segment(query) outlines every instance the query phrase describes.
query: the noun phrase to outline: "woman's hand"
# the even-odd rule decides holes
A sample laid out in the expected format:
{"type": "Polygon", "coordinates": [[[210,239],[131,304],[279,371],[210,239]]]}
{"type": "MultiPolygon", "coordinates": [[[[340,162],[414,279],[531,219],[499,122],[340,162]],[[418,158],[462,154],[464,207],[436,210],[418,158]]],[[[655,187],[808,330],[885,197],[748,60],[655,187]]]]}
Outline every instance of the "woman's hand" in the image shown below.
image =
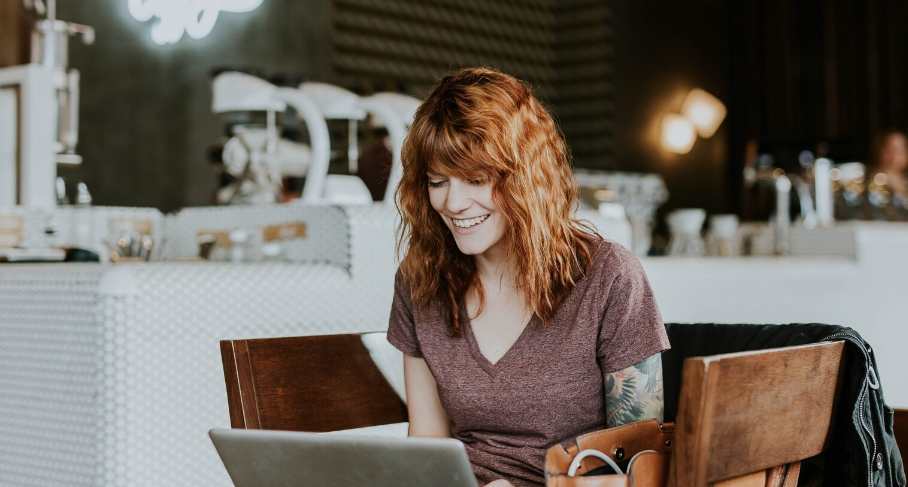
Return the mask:
{"type": "Polygon", "coordinates": [[[504,479],[498,479],[494,481],[489,483],[482,487],[515,487],[510,482],[504,479]]]}

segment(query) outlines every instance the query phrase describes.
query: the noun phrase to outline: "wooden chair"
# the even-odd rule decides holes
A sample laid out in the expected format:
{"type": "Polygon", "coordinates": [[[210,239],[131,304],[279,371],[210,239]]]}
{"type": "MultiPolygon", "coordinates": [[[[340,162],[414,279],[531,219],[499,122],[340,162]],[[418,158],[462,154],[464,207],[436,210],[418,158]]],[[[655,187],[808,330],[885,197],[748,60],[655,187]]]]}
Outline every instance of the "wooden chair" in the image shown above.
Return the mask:
{"type": "Polygon", "coordinates": [[[333,335],[220,341],[220,345],[225,377],[232,428],[322,432],[407,421],[406,407],[376,367],[358,334],[333,335]]]}
{"type": "Polygon", "coordinates": [[[904,459],[908,453],[908,409],[894,409],[894,431],[897,444],[904,459]]]}
{"type": "Polygon", "coordinates": [[[683,368],[683,381],[676,425],[669,486],[684,487],[793,487],[797,485],[801,461],[820,454],[828,441],[838,384],[842,372],[843,342],[825,343],[686,359],[683,368]]]}

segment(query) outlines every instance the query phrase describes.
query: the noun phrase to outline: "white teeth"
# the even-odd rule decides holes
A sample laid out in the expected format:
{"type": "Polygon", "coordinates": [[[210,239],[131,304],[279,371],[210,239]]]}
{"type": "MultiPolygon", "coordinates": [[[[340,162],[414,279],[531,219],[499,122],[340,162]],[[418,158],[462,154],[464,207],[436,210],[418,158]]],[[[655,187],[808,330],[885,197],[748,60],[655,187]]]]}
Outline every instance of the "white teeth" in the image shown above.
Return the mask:
{"type": "Polygon", "coordinates": [[[458,219],[452,218],[452,221],[455,226],[459,228],[469,228],[477,225],[485,221],[485,220],[491,215],[487,214],[482,216],[466,219],[458,219]]]}

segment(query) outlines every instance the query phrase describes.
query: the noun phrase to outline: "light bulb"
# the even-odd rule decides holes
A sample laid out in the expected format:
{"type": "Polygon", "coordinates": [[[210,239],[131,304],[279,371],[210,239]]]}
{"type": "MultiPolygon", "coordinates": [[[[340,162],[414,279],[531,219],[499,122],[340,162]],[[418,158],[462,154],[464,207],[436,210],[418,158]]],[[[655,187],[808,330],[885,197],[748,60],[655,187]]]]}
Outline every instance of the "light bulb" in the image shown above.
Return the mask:
{"type": "Polygon", "coordinates": [[[682,108],[682,113],[695,127],[700,136],[704,138],[709,138],[714,134],[724,119],[727,111],[723,103],[713,95],[701,89],[694,89],[687,95],[682,108]]]}
{"type": "Polygon", "coordinates": [[[662,124],[662,144],[665,149],[673,153],[684,154],[688,153],[691,149],[696,139],[696,133],[694,125],[686,117],[676,114],[668,114],[663,117],[662,124]]]}

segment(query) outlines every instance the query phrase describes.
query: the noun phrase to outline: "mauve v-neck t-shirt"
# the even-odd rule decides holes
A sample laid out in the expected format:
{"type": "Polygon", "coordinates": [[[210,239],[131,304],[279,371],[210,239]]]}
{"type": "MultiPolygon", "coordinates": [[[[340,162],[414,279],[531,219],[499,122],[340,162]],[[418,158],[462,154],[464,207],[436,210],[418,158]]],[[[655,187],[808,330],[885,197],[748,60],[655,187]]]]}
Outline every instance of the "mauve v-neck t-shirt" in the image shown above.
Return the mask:
{"type": "Polygon", "coordinates": [[[589,431],[604,428],[606,423],[604,375],[626,368],[669,347],[667,336],[649,284],[638,259],[623,247],[609,240],[602,240],[595,249],[588,269],[559,307],[550,324],[544,327],[539,317],[532,318],[511,348],[493,365],[481,353],[469,323],[465,324],[461,337],[451,337],[440,304],[416,308],[398,272],[388,332],[388,341],[407,355],[424,358],[436,382],[440,399],[449,419],[452,436],[463,442],[480,486],[501,477],[519,487],[544,485],[544,458],[547,447],[589,431]]]}

